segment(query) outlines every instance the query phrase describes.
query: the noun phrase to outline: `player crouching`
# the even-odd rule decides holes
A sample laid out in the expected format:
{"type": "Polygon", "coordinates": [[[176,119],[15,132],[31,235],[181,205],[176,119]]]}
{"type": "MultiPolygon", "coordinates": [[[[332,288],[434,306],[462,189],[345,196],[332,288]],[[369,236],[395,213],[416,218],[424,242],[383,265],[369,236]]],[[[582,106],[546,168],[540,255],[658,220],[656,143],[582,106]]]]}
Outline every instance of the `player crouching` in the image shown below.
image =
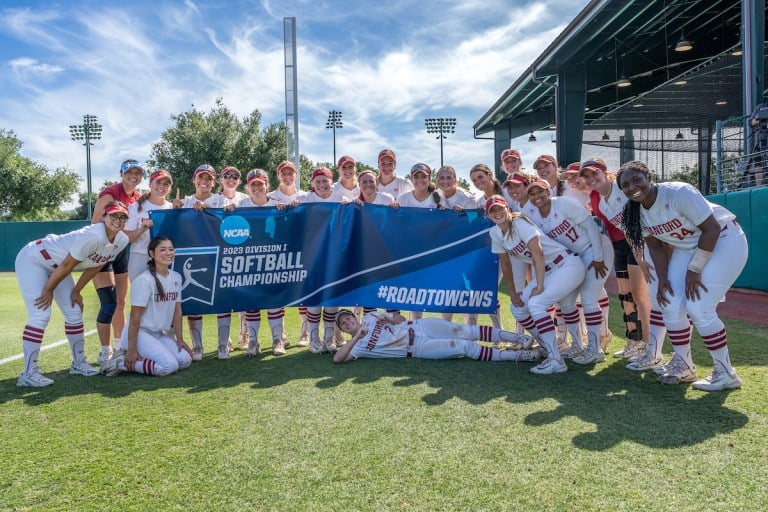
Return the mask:
{"type": "Polygon", "coordinates": [[[429,359],[449,359],[463,357],[486,361],[538,361],[541,356],[538,347],[533,347],[534,341],[531,337],[485,326],[474,326],[456,323],[438,318],[427,318],[410,321],[400,314],[374,313],[366,313],[360,322],[351,310],[342,309],[338,312],[336,321],[341,331],[352,336],[351,340],[338,350],[334,356],[334,363],[342,363],[361,358],[387,358],[410,357],[429,359]],[[480,345],[477,340],[487,342],[506,342],[515,349],[501,350],[480,345]]]}

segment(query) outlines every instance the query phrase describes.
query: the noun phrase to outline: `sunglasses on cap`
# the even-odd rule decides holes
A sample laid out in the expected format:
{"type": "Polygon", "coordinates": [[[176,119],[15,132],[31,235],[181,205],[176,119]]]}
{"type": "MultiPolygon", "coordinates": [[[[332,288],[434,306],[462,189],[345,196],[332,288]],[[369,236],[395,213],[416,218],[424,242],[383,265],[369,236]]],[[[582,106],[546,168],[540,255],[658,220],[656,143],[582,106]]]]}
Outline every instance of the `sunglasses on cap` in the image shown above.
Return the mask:
{"type": "Polygon", "coordinates": [[[415,164],[411,169],[410,173],[412,174],[416,172],[423,172],[429,175],[431,172],[430,168],[424,164],[415,164]]]}

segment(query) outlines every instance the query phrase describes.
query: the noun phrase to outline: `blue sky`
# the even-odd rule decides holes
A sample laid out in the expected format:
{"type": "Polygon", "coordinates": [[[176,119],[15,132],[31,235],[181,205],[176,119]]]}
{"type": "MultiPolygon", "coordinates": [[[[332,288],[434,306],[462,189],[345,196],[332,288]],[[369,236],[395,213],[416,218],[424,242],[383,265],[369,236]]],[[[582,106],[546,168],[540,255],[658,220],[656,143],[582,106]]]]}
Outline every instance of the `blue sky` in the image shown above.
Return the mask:
{"type": "MultiPolygon", "coordinates": [[[[53,168],[65,166],[85,174],[85,150],[69,138],[68,125],[81,123],[83,114],[96,114],[103,127],[102,139],[92,146],[92,168],[95,189],[106,179],[116,179],[119,163],[128,157],[147,160],[152,144],[171,123],[170,117],[193,106],[206,112],[218,97],[240,117],[259,108],[265,124],[284,121],[283,16],[297,17],[299,117],[300,151],[314,161],[331,161],[333,152],[331,131],[324,128],[329,109],[342,110],[344,127],[337,131],[337,157],[346,154],[373,165],[381,147],[395,149],[401,176],[418,160],[439,166],[440,142],[425,132],[424,117],[457,117],[457,130],[444,141],[445,163],[453,165],[464,178],[473,164],[493,161],[493,141],[473,139],[472,124],[484,113],[586,4],[588,0],[389,1],[385,2],[308,0],[216,1],[20,1],[5,0],[0,8],[0,128],[15,131],[24,144],[22,154],[53,168]]],[[[540,134],[538,143],[527,143],[527,136],[512,143],[522,151],[525,167],[529,168],[537,154],[555,152],[548,135],[540,134]]]]}

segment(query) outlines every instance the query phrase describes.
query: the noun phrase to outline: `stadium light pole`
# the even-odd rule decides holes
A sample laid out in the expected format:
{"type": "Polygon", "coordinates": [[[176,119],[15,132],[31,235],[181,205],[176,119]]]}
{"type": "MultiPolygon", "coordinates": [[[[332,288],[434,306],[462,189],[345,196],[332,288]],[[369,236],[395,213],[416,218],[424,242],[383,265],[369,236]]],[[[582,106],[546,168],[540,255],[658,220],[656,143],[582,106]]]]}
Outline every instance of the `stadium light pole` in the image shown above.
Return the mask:
{"type": "Polygon", "coordinates": [[[326,129],[333,129],[333,165],[337,164],[336,163],[336,129],[339,128],[339,129],[343,128],[342,117],[342,112],[340,111],[333,110],[329,112],[328,118],[326,124],[326,129]]]}
{"type": "Polygon", "coordinates": [[[438,134],[436,138],[440,140],[440,165],[443,166],[443,141],[446,137],[445,134],[454,133],[456,125],[456,118],[442,118],[426,118],[425,122],[427,133],[432,134],[438,134]]]}
{"type": "Polygon", "coordinates": [[[79,141],[83,140],[86,151],[87,183],[87,220],[91,220],[92,212],[91,197],[92,191],[90,147],[92,144],[91,140],[100,140],[103,126],[97,123],[97,117],[94,115],[84,115],[83,124],[79,125],[70,125],[69,128],[71,137],[73,141],[79,141]]]}

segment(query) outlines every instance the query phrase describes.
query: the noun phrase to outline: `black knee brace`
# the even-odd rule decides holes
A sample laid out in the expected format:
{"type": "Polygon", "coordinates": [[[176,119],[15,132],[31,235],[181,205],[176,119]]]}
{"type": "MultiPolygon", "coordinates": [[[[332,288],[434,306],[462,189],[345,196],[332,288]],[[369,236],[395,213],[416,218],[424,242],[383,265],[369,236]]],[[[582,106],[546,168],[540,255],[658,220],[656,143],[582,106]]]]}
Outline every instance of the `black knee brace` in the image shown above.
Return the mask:
{"type": "Polygon", "coordinates": [[[628,324],[626,328],[626,337],[631,340],[638,341],[643,339],[642,326],[641,322],[639,319],[637,309],[633,299],[632,292],[625,294],[619,294],[618,297],[622,302],[622,307],[627,303],[631,303],[633,311],[630,313],[623,313],[623,319],[626,325],[630,322],[635,323],[635,329],[630,330],[628,324]]]}
{"type": "Polygon", "coordinates": [[[115,286],[111,286],[97,289],[97,294],[101,304],[99,312],[97,316],[97,323],[110,324],[117,308],[117,298],[115,286]]]}
{"type": "MultiPolygon", "coordinates": [[[[629,279],[629,272],[626,270],[615,270],[616,278],[623,279],[629,279]]],[[[619,295],[620,299],[623,295],[619,295]]],[[[631,296],[631,292],[629,295],[631,296]]]]}

